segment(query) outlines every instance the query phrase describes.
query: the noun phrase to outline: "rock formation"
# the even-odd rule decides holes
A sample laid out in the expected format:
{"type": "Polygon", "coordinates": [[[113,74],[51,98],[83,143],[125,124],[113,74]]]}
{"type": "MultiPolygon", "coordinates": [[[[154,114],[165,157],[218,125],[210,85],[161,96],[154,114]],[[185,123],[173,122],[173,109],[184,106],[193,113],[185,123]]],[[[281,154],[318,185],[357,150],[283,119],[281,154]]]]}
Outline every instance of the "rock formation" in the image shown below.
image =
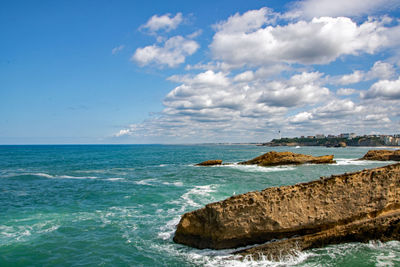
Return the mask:
{"type": "Polygon", "coordinates": [[[222,160],[209,160],[196,164],[196,166],[209,166],[220,165],[222,164],[222,160]]]}
{"type": "Polygon", "coordinates": [[[288,252],[292,249],[305,249],[335,243],[376,239],[387,240],[400,238],[400,163],[383,167],[340,175],[336,175],[311,182],[288,186],[274,187],[231,197],[225,200],[209,204],[203,208],[184,214],[179,223],[174,238],[175,242],[198,248],[211,248],[216,249],[235,248],[252,244],[259,244],[276,239],[284,239],[239,252],[245,254],[262,252],[273,256],[277,253],[288,252]]]}
{"type": "Polygon", "coordinates": [[[336,163],[333,159],[333,155],[319,156],[321,157],[314,157],[309,155],[299,154],[291,152],[280,152],[272,151],[267,153],[248,161],[238,163],[240,164],[247,165],[270,166],[285,165],[294,165],[308,163],[320,164],[329,163],[336,163]]]}
{"type": "Polygon", "coordinates": [[[400,161],[400,150],[370,150],[359,160],[368,160],[387,161],[391,161],[389,160],[396,161],[400,161]]]}

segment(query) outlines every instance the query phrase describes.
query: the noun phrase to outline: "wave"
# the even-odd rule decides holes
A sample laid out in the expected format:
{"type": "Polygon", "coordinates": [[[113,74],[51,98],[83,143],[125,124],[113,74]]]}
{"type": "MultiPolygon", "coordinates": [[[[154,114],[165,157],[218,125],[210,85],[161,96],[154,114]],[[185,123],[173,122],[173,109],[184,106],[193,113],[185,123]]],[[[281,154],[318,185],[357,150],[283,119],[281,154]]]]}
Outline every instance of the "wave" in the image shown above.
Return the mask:
{"type": "MultiPolygon", "coordinates": [[[[205,185],[201,186],[196,186],[185,193],[181,196],[179,200],[168,202],[174,204],[180,208],[175,209],[171,209],[167,210],[167,216],[174,216],[171,220],[167,221],[166,224],[160,227],[160,231],[157,235],[159,239],[167,240],[171,239],[173,235],[181,217],[182,213],[189,207],[194,208],[198,208],[209,202],[215,200],[211,197],[211,193],[216,192],[217,185],[205,185]]],[[[158,213],[164,212],[164,210],[157,210],[158,213]]]]}
{"type": "Polygon", "coordinates": [[[161,184],[168,185],[172,185],[180,187],[183,186],[183,182],[178,181],[176,182],[164,182],[161,184]]]}
{"type": "Polygon", "coordinates": [[[243,258],[241,256],[232,254],[233,252],[244,248],[232,250],[214,250],[206,249],[202,250],[189,248],[182,249],[179,245],[167,244],[160,245],[158,244],[151,244],[151,250],[162,251],[167,254],[176,256],[180,258],[184,258],[192,264],[202,266],[232,266],[236,267],[259,266],[271,266],[273,267],[294,266],[302,263],[315,254],[309,251],[307,252],[297,252],[292,255],[284,256],[276,261],[271,260],[264,256],[260,255],[260,259],[256,260],[249,256],[243,258]]]}
{"type": "Polygon", "coordinates": [[[234,164],[221,165],[217,167],[223,167],[235,169],[246,172],[270,172],[289,171],[294,170],[297,168],[295,167],[286,165],[282,166],[269,167],[265,167],[254,165],[241,165],[236,163],[232,163],[234,164]]]}
{"type": "Polygon", "coordinates": [[[158,180],[153,178],[148,178],[150,179],[144,179],[139,181],[135,181],[134,183],[140,185],[144,185],[153,186],[155,182],[158,182],[158,180]]]}
{"type": "Polygon", "coordinates": [[[357,158],[347,159],[349,158],[336,158],[336,163],[333,165],[343,165],[341,166],[348,165],[352,165],[361,166],[375,164],[380,164],[384,163],[391,164],[395,162],[393,161],[385,161],[387,162],[380,161],[364,160],[360,160],[357,158]]]}
{"type": "Polygon", "coordinates": [[[50,179],[96,179],[110,181],[118,181],[125,180],[125,178],[115,177],[105,178],[94,176],[80,176],[60,175],[52,175],[47,173],[43,173],[39,172],[39,173],[18,173],[9,174],[2,177],[8,178],[12,178],[29,177],[40,177],[50,179]]]}
{"type": "Polygon", "coordinates": [[[12,226],[4,225],[0,225],[0,245],[13,243],[15,242],[26,241],[31,238],[39,235],[55,231],[61,226],[55,222],[57,221],[51,220],[46,221],[33,224],[25,225],[16,225],[12,226]]]}

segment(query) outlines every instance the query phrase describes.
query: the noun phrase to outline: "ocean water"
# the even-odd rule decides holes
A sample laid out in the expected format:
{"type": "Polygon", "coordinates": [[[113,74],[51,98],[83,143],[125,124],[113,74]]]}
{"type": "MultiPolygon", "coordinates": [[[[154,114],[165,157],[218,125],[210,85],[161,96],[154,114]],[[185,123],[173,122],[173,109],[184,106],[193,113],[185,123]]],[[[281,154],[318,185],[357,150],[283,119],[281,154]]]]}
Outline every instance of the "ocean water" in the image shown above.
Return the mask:
{"type": "Polygon", "coordinates": [[[275,186],[296,184],[326,176],[386,165],[387,162],[355,161],[371,148],[282,147],[275,148],[240,145],[92,145],[76,145],[50,146],[0,146],[0,266],[400,266],[400,241],[385,242],[349,243],[301,252],[295,256],[283,258],[279,261],[254,261],[250,258],[241,261],[232,256],[232,250],[200,250],[173,243],[172,239],[175,228],[182,214],[201,207],[208,203],[221,200],[233,195],[275,186]],[[334,154],[338,164],[271,167],[241,166],[234,163],[250,159],[271,150],[286,151],[316,155],[334,154]],[[221,159],[233,165],[213,167],[197,167],[193,164],[209,159],[221,159]]]}

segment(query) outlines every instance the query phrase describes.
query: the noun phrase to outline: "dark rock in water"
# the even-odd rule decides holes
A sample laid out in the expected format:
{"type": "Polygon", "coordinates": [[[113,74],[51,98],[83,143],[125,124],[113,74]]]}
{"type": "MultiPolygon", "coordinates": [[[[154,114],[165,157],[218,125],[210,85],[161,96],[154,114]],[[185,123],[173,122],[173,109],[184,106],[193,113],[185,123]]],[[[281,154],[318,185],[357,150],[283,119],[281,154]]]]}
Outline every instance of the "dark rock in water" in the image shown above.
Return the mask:
{"type": "Polygon", "coordinates": [[[304,249],[323,246],[330,244],[355,241],[367,241],[373,239],[388,240],[399,239],[400,235],[400,163],[373,169],[333,176],[315,181],[289,186],[275,187],[231,197],[225,200],[209,204],[203,208],[184,214],[179,223],[174,238],[175,242],[198,248],[208,248],[217,249],[234,248],[254,244],[258,244],[277,239],[283,239],[239,252],[244,255],[262,252],[272,256],[283,253],[289,253],[293,249],[304,249]]]}
{"type": "Polygon", "coordinates": [[[222,160],[208,160],[203,162],[202,162],[198,164],[195,165],[197,166],[207,166],[220,165],[222,164],[222,160]]]}
{"type": "Polygon", "coordinates": [[[346,143],[344,142],[339,142],[339,143],[334,146],[336,147],[347,147],[346,143]]]}
{"type": "Polygon", "coordinates": [[[280,152],[272,151],[267,153],[248,161],[238,163],[240,164],[247,165],[270,166],[285,165],[294,165],[308,163],[318,164],[335,163],[333,159],[333,155],[329,155],[317,157],[314,157],[309,155],[299,154],[291,152],[280,152]]]}
{"type": "Polygon", "coordinates": [[[387,161],[400,161],[400,150],[370,150],[359,160],[368,160],[387,161]]]}

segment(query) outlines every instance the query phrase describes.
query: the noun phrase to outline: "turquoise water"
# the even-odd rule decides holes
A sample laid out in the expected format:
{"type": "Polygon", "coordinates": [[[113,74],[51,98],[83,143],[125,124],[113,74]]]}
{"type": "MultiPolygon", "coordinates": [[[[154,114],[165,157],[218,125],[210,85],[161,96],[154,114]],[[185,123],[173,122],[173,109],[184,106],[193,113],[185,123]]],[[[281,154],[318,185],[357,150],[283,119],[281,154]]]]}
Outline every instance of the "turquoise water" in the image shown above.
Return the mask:
{"type": "Polygon", "coordinates": [[[400,245],[399,241],[342,244],[300,253],[295,257],[284,258],[279,262],[245,260],[236,261],[229,250],[219,251],[193,249],[172,242],[173,233],[181,214],[199,208],[210,202],[221,200],[234,194],[263,189],[267,187],[293,184],[313,180],[325,176],[385,165],[381,162],[354,161],[370,148],[325,148],[321,147],[277,148],[237,145],[226,146],[218,145],[167,146],[159,145],[108,145],[78,146],[0,146],[0,266],[300,266],[400,266],[400,245]],[[253,158],[271,150],[286,151],[316,155],[334,154],[338,163],[330,165],[313,165],[276,167],[268,168],[234,165],[214,167],[195,167],[195,163],[210,159],[220,159],[233,163],[253,158]]]}

